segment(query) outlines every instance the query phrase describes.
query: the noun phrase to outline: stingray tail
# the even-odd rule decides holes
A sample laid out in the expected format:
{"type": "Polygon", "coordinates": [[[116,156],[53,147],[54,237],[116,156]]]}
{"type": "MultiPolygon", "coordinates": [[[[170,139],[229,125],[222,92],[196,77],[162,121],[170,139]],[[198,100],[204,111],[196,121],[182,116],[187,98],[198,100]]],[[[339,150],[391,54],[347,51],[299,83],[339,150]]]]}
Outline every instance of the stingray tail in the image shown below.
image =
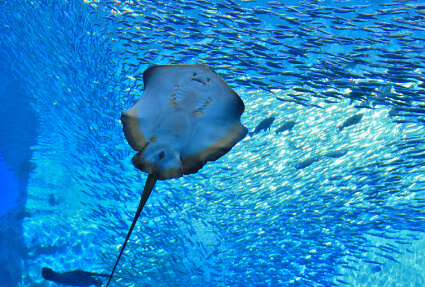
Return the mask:
{"type": "Polygon", "coordinates": [[[135,215],[131,226],[127,234],[126,238],[122,247],[121,248],[120,252],[113,269],[108,281],[106,285],[106,287],[108,287],[110,282],[112,278],[118,263],[122,255],[129,238],[141,212],[147,201],[154,187],[157,180],[153,175],[149,174],[147,179],[145,185],[139,205],[135,215]]]}

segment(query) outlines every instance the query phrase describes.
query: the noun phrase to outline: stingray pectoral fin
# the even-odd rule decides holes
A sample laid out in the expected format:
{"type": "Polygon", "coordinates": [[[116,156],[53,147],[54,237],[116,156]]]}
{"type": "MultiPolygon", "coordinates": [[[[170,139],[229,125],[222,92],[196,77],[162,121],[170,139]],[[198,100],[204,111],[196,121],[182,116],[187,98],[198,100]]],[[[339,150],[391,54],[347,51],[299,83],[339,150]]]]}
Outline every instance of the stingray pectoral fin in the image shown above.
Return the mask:
{"type": "Polygon", "coordinates": [[[135,215],[131,226],[127,234],[126,238],[122,247],[121,248],[120,252],[113,269],[111,273],[108,281],[106,285],[106,287],[108,287],[118,263],[122,255],[129,238],[136,223],[151,193],[154,187],[157,180],[153,175],[149,174],[147,179],[145,185],[139,205],[135,215]]]}

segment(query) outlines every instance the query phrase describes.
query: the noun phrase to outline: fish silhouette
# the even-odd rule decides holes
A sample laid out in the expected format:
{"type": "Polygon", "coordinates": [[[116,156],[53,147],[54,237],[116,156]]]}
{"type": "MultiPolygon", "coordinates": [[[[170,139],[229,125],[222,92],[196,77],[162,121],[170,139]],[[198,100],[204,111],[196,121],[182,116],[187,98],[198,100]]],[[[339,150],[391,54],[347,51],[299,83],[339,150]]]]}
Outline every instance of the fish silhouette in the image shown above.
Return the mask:
{"type": "Polygon", "coordinates": [[[363,114],[358,114],[354,115],[345,120],[343,124],[337,128],[341,131],[345,128],[350,126],[358,124],[361,120],[363,116],[363,114]]]}
{"type": "Polygon", "coordinates": [[[279,132],[288,131],[290,132],[296,123],[295,121],[286,121],[285,123],[281,125],[278,129],[275,130],[275,133],[278,134],[279,132]]]}
{"type": "Polygon", "coordinates": [[[42,277],[47,280],[55,282],[60,284],[72,286],[89,286],[93,285],[98,287],[102,287],[102,280],[94,278],[94,276],[107,277],[111,276],[108,274],[104,274],[89,272],[81,270],[75,270],[61,273],[53,271],[53,270],[47,267],[42,267],[42,277]]]}
{"type": "Polygon", "coordinates": [[[249,132],[249,135],[252,137],[256,134],[262,130],[266,131],[271,129],[270,128],[275,119],[275,117],[268,117],[261,121],[252,132],[249,132]]]}

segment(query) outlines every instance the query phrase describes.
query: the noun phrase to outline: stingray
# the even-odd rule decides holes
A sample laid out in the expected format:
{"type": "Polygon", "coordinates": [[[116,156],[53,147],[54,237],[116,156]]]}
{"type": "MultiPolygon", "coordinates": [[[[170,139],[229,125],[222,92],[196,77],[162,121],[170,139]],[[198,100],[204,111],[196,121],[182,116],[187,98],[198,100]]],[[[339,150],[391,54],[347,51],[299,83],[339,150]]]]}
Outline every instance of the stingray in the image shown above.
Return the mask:
{"type": "Polygon", "coordinates": [[[148,174],[140,202],[132,223],[106,286],[108,286],[138,218],[154,187],[157,180],[165,180],[180,177],[198,172],[208,161],[215,161],[231,150],[233,146],[245,137],[248,129],[241,124],[240,118],[245,108],[244,103],[235,91],[208,65],[162,65],[149,68],[143,73],[143,80],[145,89],[142,96],[133,107],[122,112],[121,120],[126,140],[137,153],[132,158],[133,165],[138,169],[148,174]]]}

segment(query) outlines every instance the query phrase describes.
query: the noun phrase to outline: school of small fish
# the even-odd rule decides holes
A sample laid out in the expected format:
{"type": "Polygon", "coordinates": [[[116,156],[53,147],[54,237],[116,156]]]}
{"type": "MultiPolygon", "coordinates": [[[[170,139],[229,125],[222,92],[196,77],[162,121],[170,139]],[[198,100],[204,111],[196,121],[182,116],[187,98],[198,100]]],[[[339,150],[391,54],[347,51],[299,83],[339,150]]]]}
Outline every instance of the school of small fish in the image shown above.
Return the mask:
{"type": "MultiPolygon", "coordinates": [[[[134,169],[130,161],[132,152],[125,141],[119,120],[121,111],[130,107],[143,91],[142,73],[147,67],[158,64],[208,64],[240,95],[246,106],[242,121],[251,132],[224,157],[213,164],[208,164],[197,174],[158,183],[152,194],[129,241],[112,286],[355,286],[356,274],[368,271],[373,280],[388,280],[387,272],[403,263],[405,256],[413,256],[412,245],[423,237],[425,224],[425,3],[405,0],[357,2],[348,0],[262,1],[249,0],[107,1],[7,1],[0,1],[0,55],[7,60],[30,97],[40,120],[40,135],[33,154],[37,167],[29,184],[27,210],[32,215],[25,218],[24,233],[30,253],[23,263],[27,271],[21,286],[33,286],[43,281],[39,272],[46,264],[58,272],[79,269],[105,274],[111,268],[135,211],[145,175],[134,169]],[[53,247],[49,254],[34,246],[53,247]],[[54,194],[55,204],[48,204],[47,195],[54,194]]],[[[387,286],[384,281],[375,281],[370,286],[387,286]]]]}

